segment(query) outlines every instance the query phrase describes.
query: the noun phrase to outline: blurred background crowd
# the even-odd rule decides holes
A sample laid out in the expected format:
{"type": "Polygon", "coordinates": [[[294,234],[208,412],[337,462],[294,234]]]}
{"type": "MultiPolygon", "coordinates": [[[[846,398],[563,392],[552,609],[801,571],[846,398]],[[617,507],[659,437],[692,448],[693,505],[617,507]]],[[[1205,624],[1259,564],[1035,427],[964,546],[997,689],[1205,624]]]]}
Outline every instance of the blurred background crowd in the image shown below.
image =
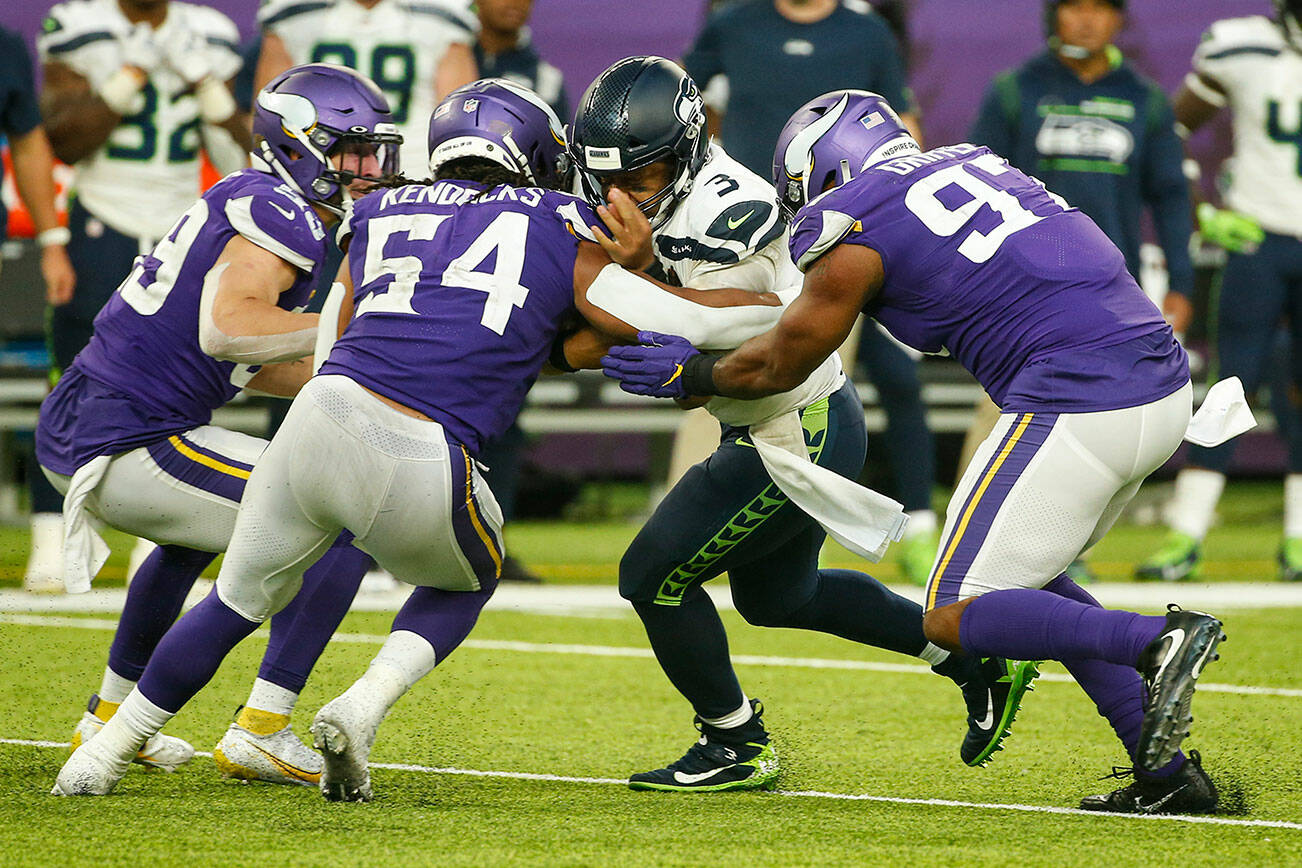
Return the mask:
{"type": "MultiPolygon", "coordinates": [[[[882,93],[929,148],[964,141],[986,145],[1090,215],[1123,251],[1134,274],[1187,342],[1200,383],[1210,368],[1239,375],[1256,398],[1262,427],[1230,450],[1178,453],[1162,475],[1178,478],[1170,504],[1149,516],[1171,528],[1135,570],[1139,578],[1178,579],[1194,575],[1226,476],[1286,476],[1281,579],[1302,578],[1302,449],[1288,447],[1298,425],[1290,311],[1302,312],[1302,199],[1254,212],[1249,151],[1233,123],[1253,110],[1235,89],[1252,89],[1217,65],[1235,57],[1261,61],[1274,43],[1209,31],[1217,20],[1256,15],[1276,19],[1290,4],[1256,0],[986,0],[657,0],[617,3],[577,0],[219,0],[197,5],[154,0],[72,0],[55,6],[28,0],[0,6],[0,133],[5,140],[0,240],[0,522],[31,527],[20,577],[31,591],[59,588],[60,503],[30,458],[31,428],[48,384],[85,343],[100,305],[181,211],[141,167],[153,163],[189,197],[244,161],[249,129],[241,126],[257,88],[292,64],[323,60],[352,66],[373,78],[389,98],[407,140],[402,155],[404,174],[423,177],[425,124],[440,96],[477,77],[504,76],[532,87],[568,122],[575,97],[609,63],[635,53],[677,58],[706,94],[711,131],[736,159],[768,178],[776,133],[796,107],[824,91],[850,87],[882,93]],[[91,89],[114,111],[96,114],[78,102],[91,89]],[[134,102],[110,100],[135,75],[134,102]],[[213,88],[228,88],[235,105],[227,112],[213,88]],[[1231,165],[1244,181],[1227,188],[1231,165]],[[190,95],[198,107],[178,119],[190,95]]],[[[640,508],[717,442],[717,427],[654,401],[633,399],[593,374],[540,382],[518,424],[482,456],[508,519],[590,516],[613,511],[611,480],[632,484],[640,508]]],[[[846,347],[874,437],[863,479],[904,503],[914,520],[895,557],[904,578],[924,582],[934,554],[939,520],[932,510],[993,422],[994,407],[955,362],[920,357],[869,324],[846,347]]],[[[1292,104],[1271,102],[1264,130],[1270,141],[1302,151],[1302,81],[1292,104]]],[[[276,408],[252,398],[229,408],[221,423],[261,433],[275,423],[276,408]]],[[[537,581],[528,564],[513,561],[503,578],[537,581]]]]}

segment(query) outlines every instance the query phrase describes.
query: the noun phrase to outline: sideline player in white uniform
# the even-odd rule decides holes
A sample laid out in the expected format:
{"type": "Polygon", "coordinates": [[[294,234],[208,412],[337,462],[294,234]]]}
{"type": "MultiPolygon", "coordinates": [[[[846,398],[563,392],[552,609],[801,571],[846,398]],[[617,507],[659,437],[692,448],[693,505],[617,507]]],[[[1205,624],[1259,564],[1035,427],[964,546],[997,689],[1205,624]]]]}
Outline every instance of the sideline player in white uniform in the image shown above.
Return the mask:
{"type": "MultiPolygon", "coordinates": [[[[773,786],[780,764],[762,721],[760,703],[744,696],[730,662],[723,625],[702,584],[727,571],[738,611],[752,624],[815,630],[924,659],[965,688],[970,726],[960,754],[969,764],[983,764],[1002,741],[1034,666],[993,659],[984,665],[929,644],[922,632],[922,609],[861,572],[817,568],[825,530],[788,498],[789,485],[776,480],[768,456],[759,451],[785,421],[801,452],[847,487],[863,467],[866,441],[862,404],[833,353],[794,388],[753,401],[715,396],[704,406],[723,426],[721,446],[677,481],[620,561],[620,591],[639,614],[661,668],[694,708],[703,737],[684,757],[665,767],[631,776],[633,789],[716,791],[773,786]],[[978,725],[992,711],[990,726],[978,725]]],[[[703,108],[697,86],[678,65],[659,57],[631,57],[605,70],[584,93],[575,119],[571,149],[590,202],[611,201],[598,209],[615,239],[597,236],[613,259],[629,268],[659,267],[671,282],[703,289],[736,287],[755,292],[798,291],[802,277],[787,253],[787,224],[772,187],[705,138],[703,108]]],[[[641,306],[632,294],[598,299],[591,291],[587,298],[630,326],[655,331],[650,322],[673,320],[673,312],[641,306]]]]}
{"type": "Polygon", "coordinates": [[[259,87],[291,65],[315,62],[333,62],[356,69],[371,78],[387,96],[400,132],[405,137],[400,161],[409,178],[425,176],[427,125],[436,103],[451,91],[478,78],[473,51],[479,23],[466,4],[447,0],[265,0],[257,16],[264,38],[254,83],[259,87]]]}
{"type": "MultiPolygon", "coordinates": [[[[1224,170],[1223,209],[1202,202],[1197,211],[1203,238],[1227,249],[1228,255],[1220,285],[1216,352],[1220,377],[1238,376],[1250,394],[1265,380],[1279,326],[1288,323],[1294,360],[1293,392],[1302,387],[1302,368],[1297,360],[1302,349],[1302,0],[1276,0],[1277,18],[1258,16],[1225,19],[1211,24],[1193,58],[1193,68],[1173,103],[1178,124],[1195,131],[1225,107],[1233,114],[1234,151],[1224,170]]],[[[1211,525],[1234,448],[1233,442],[1214,448],[1192,447],[1188,466],[1177,475],[1174,497],[1166,509],[1171,530],[1164,547],[1136,569],[1140,578],[1174,580],[1193,578],[1199,571],[1202,541],[1211,525]]],[[[1278,556],[1280,579],[1302,581],[1302,425],[1280,425],[1289,447],[1289,465],[1285,479],[1284,538],[1278,556]]]]}
{"type": "MultiPolygon", "coordinates": [[[[129,271],[135,258],[150,251],[199,193],[201,147],[224,174],[246,165],[249,140],[245,115],[238,112],[228,84],[240,67],[237,28],[225,15],[209,7],[165,0],[70,0],[51,8],[37,42],[44,73],[41,110],[54,153],[75,170],[70,192],[68,253],[78,280],[70,301],[52,308],[47,329],[54,380],[91,338],[94,318],[129,271]]],[[[60,563],[58,499],[42,480],[33,482],[33,562],[60,563]]]]}

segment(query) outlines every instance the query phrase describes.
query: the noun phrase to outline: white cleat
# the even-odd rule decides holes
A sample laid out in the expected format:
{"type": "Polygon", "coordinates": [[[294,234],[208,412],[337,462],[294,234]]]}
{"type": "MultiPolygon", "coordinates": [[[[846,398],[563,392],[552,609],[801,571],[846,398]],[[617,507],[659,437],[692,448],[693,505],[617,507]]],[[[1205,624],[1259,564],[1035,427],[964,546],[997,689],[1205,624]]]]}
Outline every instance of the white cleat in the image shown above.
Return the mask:
{"type": "MultiPolygon", "coordinates": [[[[171,772],[191,761],[196,753],[194,749],[187,741],[157,732],[141,748],[132,761],[145,766],[171,772]]],[[[97,694],[92,694],[86,711],[77,725],[71,739],[70,750],[76,752],[79,747],[93,739],[117,709],[117,704],[107,702],[100,699],[97,694]]]]}
{"type": "Polygon", "coordinates": [[[115,764],[94,755],[87,745],[74,751],[60,770],[51,794],[61,796],[100,796],[109,794],[126,773],[130,761],[115,764]]]}
{"type": "Polygon", "coordinates": [[[367,763],[378,726],[372,715],[367,714],[345,693],[330,702],[317,713],[311,727],[315,747],[323,752],[324,769],[320,779],[320,789],[324,797],[331,801],[371,801],[372,792],[367,763]]]}
{"type": "Polygon", "coordinates": [[[320,783],[324,763],[322,757],[302,742],[289,725],[267,735],[259,735],[233,722],[213,751],[213,760],[220,773],[225,777],[248,781],[263,781],[271,783],[316,786],[320,783]]]}

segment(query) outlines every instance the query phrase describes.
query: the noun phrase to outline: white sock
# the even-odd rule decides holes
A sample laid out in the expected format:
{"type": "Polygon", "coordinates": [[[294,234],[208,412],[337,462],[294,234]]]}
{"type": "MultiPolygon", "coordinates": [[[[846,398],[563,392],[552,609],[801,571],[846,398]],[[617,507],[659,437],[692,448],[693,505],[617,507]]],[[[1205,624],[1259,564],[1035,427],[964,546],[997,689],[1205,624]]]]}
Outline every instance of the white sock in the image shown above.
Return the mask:
{"type": "Polygon", "coordinates": [[[134,688],[137,682],[125,678],[117,674],[110,668],[106,666],[98,695],[101,700],[115,704],[123,702],[134,688]]]}
{"type": "Polygon", "coordinates": [[[1284,534],[1286,539],[1302,537],[1302,474],[1289,474],[1285,476],[1284,495],[1284,534]]]}
{"type": "Polygon", "coordinates": [[[275,714],[290,716],[296,704],[299,694],[283,687],[257,677],[254,683],[245,707],[275,714]]]}
{"type": "Polygon", "coordinates": [[[739,708],[722,717],[713,719],[701,718],[702,723],[722,729],[736,728],[745,724],[753,718],[753,710],[749,699],[743,695],[743,700],[739,708]]]}
{"type": "Polygon", "coordinates": [[[86,751],[120,773],[124,773],[142,746],[176,715],[154,705],[135,688],[126,698],[113,716],[94,737],[85,743],[81,749],[86,751]]]}
{"type": "Polygon", "coordinates": [[[927,534],[935,534],[938,529],[938,519],[936,513],[930,509],[907,512],[909,520],[904,529],[903,540],[927,534]]]}
{"type": "Polygon", "coordinates": [[[437,658],[432,645],[424,638],[413,632],[399,630],[391,633],[365,673],[344,694],[360,701],[371,711],[376,725],[408,689],[436,666],[437,658]]]}
{"type": "Polygon", "coordinates": [[[916,655],[925,662],[932,666],[939,665],[949,658],[950,652],[928,641],[924,648],[916,655]]]}
{"type": "Polygon", "coordinates": [[[1206,535],[1213,521],[1216,507],[1225,485],[1226,478],[1223,474],[1199,468],[1189,467],[1180,471],[1176,478],[1174,495],[1166,508],[1166,520],[1172,529],[1201,541],[1206,535]]]}

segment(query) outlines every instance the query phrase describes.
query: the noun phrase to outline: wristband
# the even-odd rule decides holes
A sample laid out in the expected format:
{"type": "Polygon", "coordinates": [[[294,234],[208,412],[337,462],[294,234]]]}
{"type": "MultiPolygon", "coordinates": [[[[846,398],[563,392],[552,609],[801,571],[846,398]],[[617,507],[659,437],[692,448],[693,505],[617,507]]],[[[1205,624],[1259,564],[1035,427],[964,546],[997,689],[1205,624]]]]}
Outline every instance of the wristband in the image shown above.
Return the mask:
{"type": "Polygon", "coordinates": [[[204,122],[213,125],[219,125],[230,119],[236,113],[237,105],[227,86],[215,78],[209,76],[200,81],[195,90],[200,116],[204,122]]]}
{"type": "Polygon", "coordinates": [[[61,226],[52,227],[37,234],[35,240],[42,249],[53,246],[65,246],[71,241],[71,234],[68,228],[61,226]]]}
{"type": "Polygon", "coordinates": [[[124,66],[111,75],[99,88],[99,96],[112,111],[121,116],[128,116],[143,109],[144,99],[141,90],[148,79],[135,69],[124,66]]]}
{"type": "Polygon", "coordinates": [[[565,373],[573,373],[579,370],[570,364],[565,354],[564,346],[566,339],[574,332],[568,332],[557,336],[552,345],[547,362],[555,369],[565,373]]]}
{"type": "Polygon", "coordinates": [[[700,353],[689,357],[683,365],[682,381],[685,392],[689,395],[710,396],[719,394],[713,378],[713,368],[721,360],[722,356],[700,353]]]}

